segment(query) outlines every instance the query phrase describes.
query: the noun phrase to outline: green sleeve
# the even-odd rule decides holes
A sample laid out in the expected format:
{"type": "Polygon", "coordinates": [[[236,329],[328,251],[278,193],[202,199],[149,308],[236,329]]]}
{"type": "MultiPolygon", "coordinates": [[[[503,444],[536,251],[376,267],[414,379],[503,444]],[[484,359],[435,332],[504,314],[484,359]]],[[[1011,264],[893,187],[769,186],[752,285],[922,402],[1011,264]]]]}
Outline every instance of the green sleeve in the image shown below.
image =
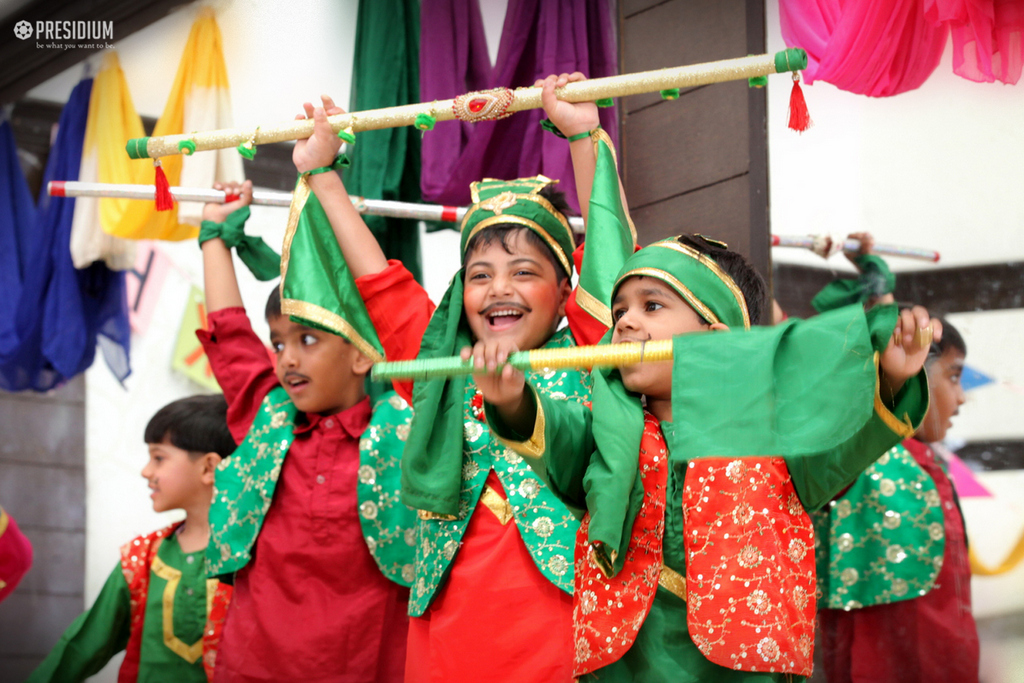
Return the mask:
{"type": "Polygon", "coordinates": [[[586,470],[595,447],[591,429],[592,413],[588,406],[578,402],[555,399],[531,387],[528,394],[535,408],[534,429],[532,435],[519,434],[507,426],[492,405],[485,404],[486,417],[492,433],[501,442],[523,457],[560,500],[581,516],[587,505],[583,483],[586,470]]]}
{"type": "Polygon", "coordinates": [[[856,479],[860,473],[896,444],[912,435],[923,419],[928,407],[928,390],[926,373],[922,370],[918,375],[908,380],[891,405],[886,405],[876,393],[874,410],[865,424],[846,441],[824,452],[788,457],[786,461],[796,489],[805,507],[810,510],[820,508],[856,479]]]}
{"type": "Polygon", "coordinates": [[[130,597],[129,590],[119,563],[108,578],[92,607],[76,619],[63,634],[44,661],[39,665],[28,679],[27,683],[59,682],[78,683],[100,671],[116,653],[126,648],[130,633],[130,597]]]}

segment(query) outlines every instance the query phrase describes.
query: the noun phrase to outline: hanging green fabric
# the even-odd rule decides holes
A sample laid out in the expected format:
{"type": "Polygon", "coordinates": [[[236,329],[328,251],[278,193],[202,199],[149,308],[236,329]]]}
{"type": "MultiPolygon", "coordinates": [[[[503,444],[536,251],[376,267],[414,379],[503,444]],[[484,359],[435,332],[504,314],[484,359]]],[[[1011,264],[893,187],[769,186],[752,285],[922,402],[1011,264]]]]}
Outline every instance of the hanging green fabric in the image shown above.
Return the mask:
{"type": "MultiPolygon", "coordinates": [[[[415,0],[359,0],[350,109],[355,112],[419,102],[419,3],[415,0]]],[[[352,166],[345,171],[345,184],[350,194],[375,199],[420,202],[420,131],[409,126],[358,133],[356,144],[349,147],[352,166]]],[[[364,219],[388,257],[400,260],[418,281],[422,281],[418,221],[365,215],[364,219]]]]}
{"type": "Polygon", "coordinates": [[[812,306],[821,314],[847,305],[863,304],[873,298],[893,292],[895,287],[895,277],[884,260],[876,255],[865,254],[856,257],[854,261],[860,272],[857,279],[838,279],[825,286],[812,300],[812,306]]]}
{"type": "Polygon", "coordinates": [[[268,281],[279,277],[281,258],[261,237],[244,234],[244,225],[250,215],[250,210],[247,205],[230,214],[222,224],[206,220],[202,221],[198,241],[200,246],[210,239],[221,238],[228,248],[235,248],[237,254],[243,263],[259,281],[268,281]]]}

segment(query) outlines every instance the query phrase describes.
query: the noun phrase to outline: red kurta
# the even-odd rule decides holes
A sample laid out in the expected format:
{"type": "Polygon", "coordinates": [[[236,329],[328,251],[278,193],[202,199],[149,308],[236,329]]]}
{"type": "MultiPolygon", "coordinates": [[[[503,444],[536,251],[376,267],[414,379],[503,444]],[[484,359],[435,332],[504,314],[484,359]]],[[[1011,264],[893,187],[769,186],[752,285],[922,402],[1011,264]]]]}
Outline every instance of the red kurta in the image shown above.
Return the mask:
{"type": "Polygon", "coordinates": [[[828,683],[977,683],[979,674],[979,641],[971,609],[970,570],[963,520],[957,506],[952,484],[929,447],[913,438],[902,443],[932,479],[938,491],[944,515],[945,549],[942,568],[933,589],[922,597],[847,611],[830,609],[820,611],[825,656],[824,662],[828,683]]]}
{"type": "MultiPolygon", "coordinates": [[[[234,596],[229,611],[215,673],[217,683],[301,681],[305,683],[357,683],[402,680],[404,669],[408,591],[382,576],[364,542],[357,513],[358,440],[371,417],[368,399],[350,408],[330,417],[299,414],[295,437],[284,463],[273,500],[253,550],[253,560],[236,574],[234,596]]],[[[244,438],[265,395],[278,383],[264,346],[252,330],[243,308],[229,308],[209,314],[210,331],[197,331],[229,405],[228,424],[237,442],[244,438]]]]}
{"type": "MultiPolygon", "coordinates": [[[[503,525],[482,502],[474,510],[445,584],[440,588],[426,614],[409,621],[407,683],[452,683],[487,680],[555,682],[572,680],[572,597],[548,581],[538,570],[514,523],[503,525]]],[[[398,261],[390,261],[387,270],[355,280],[389,360],[412,359],[418,354],[420,342],[434,308],[425,291],[398,261]]],[[[492,470],[487,483],[504,498],[505,492],[498,478],[492,470]]],[[[396,390],[411,402],[411,384],[396,384],[396,390]]]]}
{"type": "Polygon", "coordinates": [[[18,527],[13,518],[0,507],[0,601],[6,598],[15,588],[32,565],[33,553],[31,544],[18,527]]]}

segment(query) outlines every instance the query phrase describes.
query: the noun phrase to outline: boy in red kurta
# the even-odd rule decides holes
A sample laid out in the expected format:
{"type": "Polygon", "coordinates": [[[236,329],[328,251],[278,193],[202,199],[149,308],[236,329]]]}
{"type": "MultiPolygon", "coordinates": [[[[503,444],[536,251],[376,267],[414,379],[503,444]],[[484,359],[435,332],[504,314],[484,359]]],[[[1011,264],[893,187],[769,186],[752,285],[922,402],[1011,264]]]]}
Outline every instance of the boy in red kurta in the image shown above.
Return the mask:
{"type": "MultiPolygon", "coordinates": [[[[402,680],[405,656],[407,590],[383,577],[365,544],[357,514],[358,441],[369,421],[371,409],[363,387],[371,362],[344,338],[298,324],[281,314],[279,292],[272,293],[266,312],[277,366],[252,330],[239,293],[230,251],[217,237],[202,244],[209,329],[197,332],[229,404],[228,423],[237,442],[244,440],[270,391],[282,386],[297,410],[292,439],[270,504],[252,550],[252,559],[235,574],[235,596],[228,617],[215,679],[218,683],[249,682],[358,683],[402,680]]],[[[251,200],[251,183],[244,184],[239,201],[205,207],[204,219],[220,223],[251,200]]]]}

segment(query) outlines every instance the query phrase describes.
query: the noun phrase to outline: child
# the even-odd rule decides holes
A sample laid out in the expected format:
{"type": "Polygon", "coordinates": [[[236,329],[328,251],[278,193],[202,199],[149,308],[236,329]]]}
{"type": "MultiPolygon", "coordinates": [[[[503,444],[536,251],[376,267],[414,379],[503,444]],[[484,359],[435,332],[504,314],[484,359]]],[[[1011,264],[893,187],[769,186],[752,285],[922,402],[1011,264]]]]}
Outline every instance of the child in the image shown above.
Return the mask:
{"type": "Polygon", "coordinates": [[[576,674],[595,680],[639,680],[779,681],[810,674],[814,612],[812,530],[806,511],[823,504],[874,458],[910,431],[905,421],[923,412],[923,381],[917,378],[926,350],[913,354],[914,332],[929,323],[924,309],[903,312],[895,341],[895,310],[880,311],[870,324],[859,309],[848,309],[813,322],[727,334],[726,329],[748,329],[768,313],[763,281],[743,259],[722,244],[699,236],[682,236],[660,241],[628,257],[611,292],[612,343],[675,338],[672,361],[595,372],[592,411],[525,389],[522,375],[505,370],[485,391],[486,413],[493,430],[527,457],[543,444],[543,458],[530,458],[566,502],[587,509],[577,542],[574,626],[576,674]],[[885,347],[890,338],[877,373],[871,345],[885,347]],[[898,420],[883,403],[896,406],[898,420]]]}
{"type": "MultiPolygon", "coordinates": [[[[977,682],[979,674],[979,641],[971,610],[970,571],[964,525],[953,485],[940,461],[926,444],[941,441],[964,399],[960,379],[967,347],[957,330],[943,320],[941,341],[932,345],[926,364],[931,400],[925,417],[914,436],[895,446],[862,473],[851,486],[815,516],[818,541],[818,576],[823,598],[821,617],[825,668],[829,683],[942,681],[977,682]]],[[[891,291],[893,279],[881,259],[875,258],[875,271],[887,274],[891,291]]],[[[828,301],[836,290],[833,282],[816,301],[828,301]]],[[[840,288],[854,288],[857,281],[841,281],[840,288]]],[[[867,235],[864,255],[870,254],[870,239],[867,235]]]]}
{"type": "MultiPolygon", "coordinates": [[[[522,458],[491,438],[474,384],[462,379],[396,386],[400,394],[414,402],[415,415],[402,463],[402,502],[421,510],[415,579],[411,596],[407,681],[461,681],[494,678],[521,681],[570,681],[572,545],[578,522],[532,472],[522,458]]],[[[462,267],[436,311],[424,291],[398,262],[389,262],[353,207],[338,175],[315,172],[333,162],[340,146],[325,117],[340,112],[326,96],[323,109],[305,105],[306,115],[316,121],[312,138],[297,143],[294,160],[327,214],[389,360],[450,356],[471,343],[499,339],[519,349],[566,347],[576,344],[569,329],[557,329],[568,304],[574,242],[561,197],[544,177],[473,183],[473,203],[462,224],[462,267]]],[[[562,371],[535,375],[540,390],[567,401],[582,402],[588,398],[587,373],[562,371]]],[[[593,155],[590,139],[575,143],[583,155],[593,155]]]]}
{"type": "Polygon", "coordinates": [[[214,487],[214,476],[219,463],[236,449],[226,422],[227,405],[222,395],[189,397],[172,402],[157,412],[146,426],[145,440],[149,447],[149,461],[140,474],[148,481],[155,512],[184,509],[185,520],[153,533],[136,538],[121,548],[121,561],[108,578],[92,607],[73,622],[47,657],[28,679],[32,683],[64,681],[80,682],[98,672],[118,651],[127,650],[118,677],[120,683],[165,680],[202,683],[211,680],[223,622],[231,592],[230,586],[207,580],[202,562],[210,534],[208,514],[214,487]]]}
{"type": "MultiPolygon", "coordinates": [[[[217,670],[217,681],[304,681],[333,682],[401,681],[405,651],[407,590],[383,577],[365,543],[357,514],[358,442],[371,416],[363,384],[372,362],[343,337],[292,322],[281,310],[280,290],[274,289],[265,308],[276,367],[252,330],[242,304],[230,252],[220,237],[202,242],[209,330],[197,332],[229,404],[228,424],[239,445],[234,467],[218,472],[218,492],[211,515],[213,534],[208,561],[210,574],[235,573],[235,591],[217,670]]],[[[216,224],[245,217],[251,197],[251,183],[223,188],[241,198],[225,205],[207,204],[203,219],[216,224]]]]}

